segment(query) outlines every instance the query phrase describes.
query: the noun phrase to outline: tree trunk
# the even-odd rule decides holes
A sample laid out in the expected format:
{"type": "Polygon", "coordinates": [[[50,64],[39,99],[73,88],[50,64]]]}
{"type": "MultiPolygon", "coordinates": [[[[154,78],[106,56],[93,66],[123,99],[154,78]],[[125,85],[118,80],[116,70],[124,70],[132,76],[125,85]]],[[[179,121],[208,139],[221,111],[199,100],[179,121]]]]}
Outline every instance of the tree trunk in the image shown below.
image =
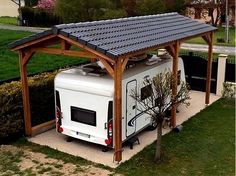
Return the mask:
{"type": "Polygon", "coordinates": [[[161,160],[161,144],[162,130],[162,122],[160,122],[159,124],[158,122],[157,131],[157,136],[156,147],[155,160],[158,164],[161,160]]]}

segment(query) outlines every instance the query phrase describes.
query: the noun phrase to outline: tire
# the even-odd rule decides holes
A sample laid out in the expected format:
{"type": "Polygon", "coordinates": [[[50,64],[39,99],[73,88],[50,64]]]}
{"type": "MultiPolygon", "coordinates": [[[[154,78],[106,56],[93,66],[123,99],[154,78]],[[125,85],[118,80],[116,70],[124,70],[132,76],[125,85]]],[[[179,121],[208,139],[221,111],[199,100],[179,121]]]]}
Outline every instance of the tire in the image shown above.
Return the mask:
{"type": "Polygon", "coordinates": [[[153,123],[149,124],[151,125],[146,128],[150,131],[151,131],[155,130],[157,127],[157,123],[153,121],[151,122],[153,123]]]}

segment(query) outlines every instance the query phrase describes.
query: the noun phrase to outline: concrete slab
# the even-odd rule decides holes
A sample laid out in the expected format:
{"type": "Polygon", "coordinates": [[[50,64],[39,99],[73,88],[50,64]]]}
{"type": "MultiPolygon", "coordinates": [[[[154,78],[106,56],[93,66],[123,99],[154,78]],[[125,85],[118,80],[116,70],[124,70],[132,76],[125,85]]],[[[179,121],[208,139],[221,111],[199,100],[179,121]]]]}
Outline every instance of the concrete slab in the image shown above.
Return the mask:
{"type": "MultiPolygon", "coordinates": [[[[88,160],[105,165],[109,166],[113,168],[117,167],[119,165],[113,161],[113,156],[114,150],[106,152],[101,151],[102,147],[98,145],[89,143],[83,141],[77,140],[72,141],[74,142],[66,142],[66,136],[61,134],[56,133],[55,129],[54,129],[28,139],[30,141],[41,145],[45,145],[58,150],[72,155],[79,156],[88,160]]],[[[205,108],[205,92],[192,91],[190,92],[191,100],[191,104],[189,107],[181,106],[178,108],[180,112],[177,115],[177,125],[181,124],[203,109],[205,108]]],[[[133,156],[139,152],[146,146],[152,143],[156,138],[156,130],[152,131],[144,131],[138,135],[140,141],[140,145],[134,145],[133,151],[127,146],[123,147],[123,152],[122,154],[123,158],[122,162],[129,160],[133,156]]],[[[210,103],[212,103],[221,97],[214,95],[216,94],[211,94],[211,98],[210,103]]],[[[165,128],[167,129],[163,129],[163,134],[170,132],[170,128],[165,128]]]]}

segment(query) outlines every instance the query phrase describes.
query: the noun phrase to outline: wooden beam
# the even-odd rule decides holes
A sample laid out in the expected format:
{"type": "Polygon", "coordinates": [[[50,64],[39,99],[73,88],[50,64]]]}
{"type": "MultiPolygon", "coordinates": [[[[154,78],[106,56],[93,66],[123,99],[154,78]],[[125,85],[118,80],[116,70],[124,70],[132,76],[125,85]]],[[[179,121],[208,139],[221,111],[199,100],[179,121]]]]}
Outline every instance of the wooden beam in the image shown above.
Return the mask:
{"type": "Polygon", "coordinates": [[[96,62],[97,60],[97,58],[91,58],[90,61],[92,62],[96,62]]]}
{"type": "Polygon", "coordinates": [[[63,55],[75,57],[91,58],[93,58],[97,56],[95,55],[94,55],[88,52],[84,51],[78,51],[66,50],[54,48],[46,48],[40,47],[31,48],[34,50],[32,51],[46,53],[50,54],[63,55]]]}
{"type": "Polygon", "coordinates": [[[122,159],[122,125],[121,121],[122,117],[122,66],[121,59],[117,58],[116,63],[114,66],[114,83],[115,97],[114,95],[115,101],[115,125],[115,161],[120,162],[122,159]]]}
{"type": "Polygon", "coordinates": [[[54,38],[49,39],[45,41],[38,43],[34,45],[28,46],[31,48],[33,47],[31,46],[38,47],[46,47],[55,45],[60,44],[60,41],[58,37],[54,37],[54,38]]]}
{"type": "Polygon", "coordinates": [[[54,128],[56,123],[55,124],[55,120],[53,120],[46,122],[35,126],[33,127],[32,128],[32,136],[34,136],[38,134],[42,133],[53,128],[54,128]]]}
{"type": "MultiPolygon", "coordinates": [[[[23,51],[19,51],[19,55],[20,69],[21,80],[22,88],[22,95],[23,101],[24,115],[25,133],[26,136],[31,136],[32,134],[31,118],[30,103],[29,96],[29,92],[27,76],[27,65],[25,61],[24,60],[26,56],[24,52],[23,51]]],[[[29,60],[32,56],[33,54],[30,56],[28,55],[29,58],[26,60],[29,60]]]]}
{"type": "Polygon", "coordinates": [[[107,56],[101,53],[97,52],[97,51],[90,48],[75,41],[71,39],[59,34],[58,37],[60,37],[60,38],[65,40],[71,44],[72,44],[91,53],[95,55],[97,59],[98,58],[102,58],[110,62],[111,63],[115,63],[115,61],[107,56]]]}
{"type": "Polygon", "coordinates": [[[33,45],[38,44],[45,41],[49,40],[57,36],[55,35],[48,35],[50,36],[46,36],[42,38],[34,40],[18,46],[12,49],[12,51],[15,51],[20,50],[24,48],[31,47],[33,45]]]}
{"type": "Polygon", "coordinates": [[[209,104],[210,97],[211,81],[212,64],[213,50],[213,32],[211,32],[209,36],[210,37],[210,41],[211,41],[208,45],[208,57],[207,72],[206,88],[205,103],[205,104],[209,104]]]}
{"type": "Polygon", "coordinates": [[[99,59],[105,67],[109,74],[114,78],[114,69],[112,67],[105,59],[99,58],[99,59]]]}
{"type": "Polygon", "coordinates": [[[174,51],[172,58],[173,56],[172,72],[173,76],[172,87],[172,98],[173,104],[171,112],[171,125],[173,128],[176,127],[176,112],[177,106],[176,102],[177,90],[178,71],[178,54],[180,46],[180,43],[177,41],[174,46],[174,50],[173,53],[174,51]]]}

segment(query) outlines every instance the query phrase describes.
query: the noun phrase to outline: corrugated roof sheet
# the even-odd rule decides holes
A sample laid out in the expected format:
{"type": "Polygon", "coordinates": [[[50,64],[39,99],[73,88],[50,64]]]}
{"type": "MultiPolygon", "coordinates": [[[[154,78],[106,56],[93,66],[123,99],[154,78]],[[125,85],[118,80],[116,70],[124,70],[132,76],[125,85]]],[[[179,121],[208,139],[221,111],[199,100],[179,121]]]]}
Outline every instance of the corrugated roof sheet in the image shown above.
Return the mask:
{"type": "Polygon", "coordinates": [[[116,58],[122,55],[159,45],[194,36],[204,33],[216,30],[217,28],[211,26],[178,14],[179,13],[168,13],[164,14],[134,17],[100,21],[77,23],[57,25],[52,28],[51,30],[36,34],[26,38],[24,38],[13,43],[9,45],[12,48],[36,39],[52,34],[60,34],[88,47],[106,55],[112,58],[116,58]]]}

